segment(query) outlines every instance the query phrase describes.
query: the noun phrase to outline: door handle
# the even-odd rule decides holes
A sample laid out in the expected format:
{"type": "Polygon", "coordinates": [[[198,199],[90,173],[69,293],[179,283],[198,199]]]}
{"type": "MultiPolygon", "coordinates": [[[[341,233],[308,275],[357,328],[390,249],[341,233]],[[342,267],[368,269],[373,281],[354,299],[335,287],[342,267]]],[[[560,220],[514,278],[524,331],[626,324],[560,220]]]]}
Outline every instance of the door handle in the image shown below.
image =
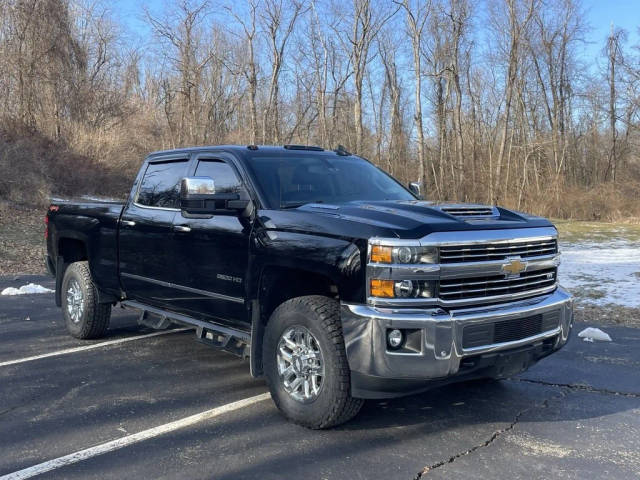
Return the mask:
{"type": "Polygon", "coordinates": [[[187,233],[191,231],[191,229],[189,226],[181,225],[177,225],[173,227],[173,230],[177,232],[187,233]]]}
{"type": "Polygon", "coordinates": [[[136,222],[134,221],[126,220],[122,220],[122,225],[132,227],[136,225],[136,222]]]}

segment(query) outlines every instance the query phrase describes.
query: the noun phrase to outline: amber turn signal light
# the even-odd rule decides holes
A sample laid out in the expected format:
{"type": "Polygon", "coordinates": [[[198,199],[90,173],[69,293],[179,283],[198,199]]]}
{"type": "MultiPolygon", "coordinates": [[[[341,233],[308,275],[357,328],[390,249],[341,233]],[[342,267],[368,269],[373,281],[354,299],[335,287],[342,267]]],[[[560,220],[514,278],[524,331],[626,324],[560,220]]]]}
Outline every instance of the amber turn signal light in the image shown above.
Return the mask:
{"type": "Polygon", "coordinates": [[[370,279],[370,295],[374,297],[394,298],[394,280],[370,279]]]}
{"type": "Polygon", "coordinates": [[[371,248],[371,252],[370,259],[372,262],[379,263],[392,263],[392,247],[383,246],[377,245],[373,245],[371,248]]]}

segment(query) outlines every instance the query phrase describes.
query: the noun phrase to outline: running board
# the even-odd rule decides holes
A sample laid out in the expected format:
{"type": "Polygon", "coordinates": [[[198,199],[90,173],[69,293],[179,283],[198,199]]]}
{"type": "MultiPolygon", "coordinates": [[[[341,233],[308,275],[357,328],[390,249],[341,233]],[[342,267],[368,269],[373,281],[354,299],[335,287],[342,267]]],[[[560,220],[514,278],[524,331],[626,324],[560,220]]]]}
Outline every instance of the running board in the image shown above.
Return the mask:
{"type": "Polygon", "coordinates": [[[140,312],[138,320],[138,324],[156,330],[165,330],[169,328],[173,322],[165,316],[160,316],[152,314],[148,311],[144,310],[140,312]]]}
{"type": "Polygon", "coordinates": [[[196,332],[196,339],[205,344],[227,351],[243,358],[250,358],[250,347],[247,342],[229,334],[217,332],[217,331],[209,328],[197,327],[196,332]]]}
{"type": "Polygon", "coordinates": [[[168,319],[174,322],[189,326],[196,327],[196,336],[198,340],[209,345],[222,349],[243,357],[247,357],[250,355],[248,346],[250,342],[251,337],[250,333],[213,323],[200,320],[181,314],[154,307],[132,300],[127,300],[120,302],[123,306],[143,311],[141,317],[146,313],[150,313],[160,317],[162,319],[168,319]]]}

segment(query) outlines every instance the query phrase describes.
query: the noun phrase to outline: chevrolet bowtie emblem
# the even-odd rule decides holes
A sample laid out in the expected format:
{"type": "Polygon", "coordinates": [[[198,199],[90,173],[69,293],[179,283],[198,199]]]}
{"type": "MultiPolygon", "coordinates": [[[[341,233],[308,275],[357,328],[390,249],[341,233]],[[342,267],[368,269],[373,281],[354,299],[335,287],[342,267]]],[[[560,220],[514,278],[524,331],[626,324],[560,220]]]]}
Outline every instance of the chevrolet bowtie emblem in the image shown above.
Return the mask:
{"type": "Polygon", "coordinates": [[[502,264],[502,272],[508,275],[518,275],[526,269],[527,264],[519,259],[515,258],[516,259],[508,259],[508,263],[502,264]]]}

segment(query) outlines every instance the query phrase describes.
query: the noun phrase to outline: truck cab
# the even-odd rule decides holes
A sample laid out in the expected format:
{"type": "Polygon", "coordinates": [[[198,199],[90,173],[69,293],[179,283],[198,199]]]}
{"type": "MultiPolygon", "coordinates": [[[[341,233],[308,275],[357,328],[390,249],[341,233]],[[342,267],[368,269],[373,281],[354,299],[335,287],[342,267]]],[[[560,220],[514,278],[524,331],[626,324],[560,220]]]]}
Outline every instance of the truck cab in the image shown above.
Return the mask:
{"type": "Polygon", "coordinates": [[[560,260],[556,229],[548,220],[495,206],[428,202],[368,161],[344,150],[292,145],[270,147],[249,145],[200,147],[152,153],[145,159],[125,203],[56,201],[48,211],[47,263],[56,278],[56,299],[71,335],[92,339],[105,333],[112,304],[139,309],[141,322],[161,329],[174,322],[195,327],[198,339],[249,358],[251,375],[265,377],[274,401],[287,418],[311,428],[328,428],[353,418],[366,398],[387,398],[423,391],[446,383],[482,378],[506,378],[518,373],[565,345],[571,328],[573,299],[558,284],[557,269],[560,260]]]}

